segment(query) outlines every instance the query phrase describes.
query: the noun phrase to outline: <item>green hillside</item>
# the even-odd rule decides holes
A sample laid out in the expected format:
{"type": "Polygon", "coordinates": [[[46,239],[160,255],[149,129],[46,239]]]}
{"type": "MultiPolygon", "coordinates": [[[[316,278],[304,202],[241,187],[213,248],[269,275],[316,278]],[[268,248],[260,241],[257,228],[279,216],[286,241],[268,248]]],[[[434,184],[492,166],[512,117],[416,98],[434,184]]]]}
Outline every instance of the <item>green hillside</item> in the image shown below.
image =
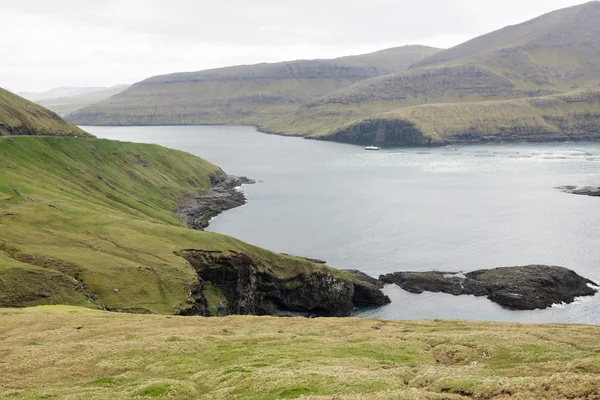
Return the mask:
{"type": "Polygon", "coordinates": [[[78,124],[115,125],[211,124],[224,124],[228,123],[261,125],[265,122],[294,111],[303,103],[366,79],[400,70],[405,70],[416,61],[435,53],[438,49],[422,46],[405,46],[363,55],[327,60],[302,60],[270,64],[266,63],[152,77],[136,84],[127,90],[107,100],[72,113],[68,118],[78,124]]]}
{"type": "Polygon", "coordinates": [[[354,400],[358,399],[445,400],[484,399],[561,400],[570,399],[591,400],[599,398],[600,354],[600,327],[550,324],[539,325],[442,321],[385,321],[368,319],[237,317],[215,318],[153,316],[109,313],[78,308],[53,306],[18,310],[0,309],[0,397],[10,399],[233,399],[291,399],[354,400]]]}
{"type": "Polygon", "coordinates": [[[234,272],[247,267],[269,279],[275,293],[249,293],[257,307],[267,307],[254,312],[270,313],[269,304],[259,296],[282,296],[282,304],[293,304],[300,310],[314,296],[321,296],[319,307],[328,307],[333,314],[348,312],[353,303],[342,295],[353,297],[354,279],[342,272],[298,258],[279,255],[222,235],[189,229],[173,213],[177,200],[185,193],[205,192],[213,182],[224,176],[224,171],[196,156],[154,145],[127,143],[96,139],[33,137],[0,137],[0,307],[48,304],[70,304],[124,311],[166,313],[215,313],[220,304],[229,304],[230,313],[236,313],[235,304],[228,300],[227,286],[220,287],[210,280],[199,281],[200,272],[229,268],[234,272]],[[319,278],[330,279],[346,291],[339,293],[332,304],[326,303],[335,294],[325,285],[316,295],[307,292],[319,278]],[[214,258],[214,262],[192,268],[189,262],[198,263],[204,253],[214,258]],[[343,302],[346,311],[334,309],[343,302]]]}
{"type": "MultiPolygon", "coordinates": [[[[450,49],[441,51],[416,63],[408,70],[365,80],[306,104],[285,120],[266,122],[267,130],[296,133],[305,125],[305,134],[321,135],[338,130],[340,126],[352,121],[405,107],[411,107],[422,104],[457,103],[546,96],[600,83],[600,54],[597,50],[600,45],[600,3],[596,1],[552,12],[518,25],[510,26],[474,39],[450,49]]],[[[437,121],[437,131],[451,130],[443,118],[437,121]]],[[[520,112],[514,116],[515,120],[524,113],[520,112]]]]}
{"type": "Polygon", "coordinates": [[[321,139],[364,144],[378,143],[390,145],[440,145],[438,144],[528,141],[600,140],[600,84],[576,90],[564,94],[508,100],[423,105],[398,109],[393,111],[369,116],[343,125],[336,129],[312,136],[321,139]]]}
{"type": "Polygon", "coordinates": [[[0,89],[0,136],[19,135],[42,135],[65,136],[92,136],[70,123],[62,119],[55,113],[1,88],[0,89]]]}

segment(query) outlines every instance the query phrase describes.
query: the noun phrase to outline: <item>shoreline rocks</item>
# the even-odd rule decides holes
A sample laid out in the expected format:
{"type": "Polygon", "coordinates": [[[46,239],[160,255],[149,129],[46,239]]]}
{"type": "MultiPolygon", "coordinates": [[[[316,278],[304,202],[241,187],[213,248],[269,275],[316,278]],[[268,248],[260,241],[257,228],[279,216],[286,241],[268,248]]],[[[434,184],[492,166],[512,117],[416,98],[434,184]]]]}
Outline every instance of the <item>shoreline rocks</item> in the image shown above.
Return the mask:
{"type": "Polygon", "coordinates": [[[596,197],[600,197],[600,187],[584,186],[579,187],[571,185],[566,185],[555,188],[558,189],[566,193],[578,195],[582,195],[596,197]]]}
{"type": "Polygon", "coordinates": [[[299,268],[297,272],[288,271],[283,275],[277,275],[275,265],[261,265],[246,254],[231,251],[225,252],[188,249],[174,253],[186,259],[198,275],[199,280],[190,293],[188,306],[179,313],[185,315],[223,316],[228,315],[314,316],[342,317],[351,315],[354,307],[364,305],[381,305],[390,303],[390,299],[382,293],[380,289],[368,283],[357,281],[350,275],[341,274],[315,265],[314,269],[299,268]]]}
{"type": "Polygon", "coordinates": [[[238,207],[246,203],[246,196],[237,188],[244,184],[253,184],[257,182],[245,177],[239,177],[228,175],[222,177],[215,178],[210,189],[206,192],[186,194],[183,198],[178,201],[177,208],[174,213],[190,228],[198,230],[202,230],[209,226],[210,219],[227,210],[238,207]]]}
{"type": "Polygon", "coordinates": [[[590,280],[582,277],[573,271],[562,267],[541,265],[526,265],[528,266],[505,267],[481,270],[465,273],[431,271],[427,272],[397,272],[379,276],[380,280],[386,283],[393,283],[412,293],[420,293],[424,291],[448,293],[454,295],[465,295],[485,296],[492,301],[507,309],[514,310],[523,310],[544,309],[554,304],[571,303],[579,296],[591,296],[597,294],[597,289],[590,287],[599,285],[590,280]]]}

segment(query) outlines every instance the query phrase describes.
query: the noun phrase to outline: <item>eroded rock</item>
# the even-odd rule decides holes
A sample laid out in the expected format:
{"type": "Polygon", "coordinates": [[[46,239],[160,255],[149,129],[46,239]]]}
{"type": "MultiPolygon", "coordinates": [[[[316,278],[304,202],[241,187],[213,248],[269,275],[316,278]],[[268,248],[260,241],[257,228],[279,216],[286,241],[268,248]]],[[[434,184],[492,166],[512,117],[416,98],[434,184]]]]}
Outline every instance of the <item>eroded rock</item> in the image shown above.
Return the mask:
{"type": "Polygon", "coordinates": [[[423,291],[440,292],[456,295],[468,294],[478,296],[484,296],[505,308],[515,310],[521,310],[544,309],[554,304],[567,303],[573,302],[576,297],[594,295],[597,291],[594,282],[580,276],[573,271],[562,267],[541,265],[529,265],[527,266],[506,267],[475,271],[464,274],[460,273],[431,271],[427,272],[398,272],[380,276],[380,280],[386,283],[393,283],[412,293],[422,293],[423,291]]]}
{"type": "Polygon", "coordinates": [[[259,265],[248,255],[231,251],[227,252],[194,250],[175,252],[187,260],[199,276],[199,284],[192,290],[189,307],[182,311],[183,314],[208,315],[230,315],[234,314],[253,315],[308,315],[331,316],[349,316],[355,306],[367,304],[381,305],[391,302],[375,285],[359,281],[348,275],[336,273],[325,268],[315,266],[313,271],[301,267],[297,273],[290,271],[281,276],[276,273],[275,269],[259,265]]]}

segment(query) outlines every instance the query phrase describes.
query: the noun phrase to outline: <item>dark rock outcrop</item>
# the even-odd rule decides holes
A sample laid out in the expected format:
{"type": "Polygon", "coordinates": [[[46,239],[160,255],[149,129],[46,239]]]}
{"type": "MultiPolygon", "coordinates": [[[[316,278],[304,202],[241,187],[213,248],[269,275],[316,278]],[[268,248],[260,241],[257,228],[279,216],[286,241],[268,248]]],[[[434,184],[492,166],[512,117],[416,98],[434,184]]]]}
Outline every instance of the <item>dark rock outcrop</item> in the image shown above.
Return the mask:
{"type": "Polygon", "coordinates": [[[225,211],[242,205],[246,203],[246,199],[244,193],[236,189],[243,184],[252,184],[256,182],[245,177],[239,177],[227,175],[222,176],[218,175],[211,179],[211,188],[205,192],[188,194],[178,201],[178,206],[175,213],[186,225],[193,229],[202,230],[208,226],[210,219],[225,211]]]}
{"type": "Polygon", "coordinates": [[[226,252],[195,250],[183,250],[175,254],[185,258],[190,264],[199,276],[199,283],[191,290],[189,306],[180,313],[188,315],[230,315],[234,314],[251,315],[290,315],[349,316],[355,306],[366,304],[380,305],[389,303],[390,299],[373,285],[355,280],[352,276],[315,265],[313,270],[302,268],[296,273],[287,270],[285,274],[278,275],[275,268],[271,268],[260,265],[248,255],[231,251],[226,252]]]}
{"type": "Polygon", "coordinates": [[[576,186],[567,185],[556,188],[566,193],[596,197],[600,197],[600,187],[584,186],[580,187],[576,186]]]}
{"type": "Polygon", "coordinates": [[[505,308],[515,310],[524,310],[543,309],[549,307],[553,304],[572,303],[576,297],[593,295],[598,291],[589,285],[598,286],[593,282],[580,276],[573,271],[562,267],[539,265],[530,265],[526,266],[507,267],[484,270],[479,270],[467,273],[443,272],[432,271],[428,272],[398,272],[380,276],[380,280],[386,283],[393,283],[412,293],[420,293],[424,291],[448,293],[455,295],[468,294],[478,296],[484,296],[505,308]]]}
{"type": "Polygon", "coordinates": [[[372,277],[366,274],[361,271],[353,269],[344,269],[343,271],[347,272],[348,273],[358,280],[365,283],[370,284],[376,287],[381,288],[385,285],[382,281],[372,277]]]}

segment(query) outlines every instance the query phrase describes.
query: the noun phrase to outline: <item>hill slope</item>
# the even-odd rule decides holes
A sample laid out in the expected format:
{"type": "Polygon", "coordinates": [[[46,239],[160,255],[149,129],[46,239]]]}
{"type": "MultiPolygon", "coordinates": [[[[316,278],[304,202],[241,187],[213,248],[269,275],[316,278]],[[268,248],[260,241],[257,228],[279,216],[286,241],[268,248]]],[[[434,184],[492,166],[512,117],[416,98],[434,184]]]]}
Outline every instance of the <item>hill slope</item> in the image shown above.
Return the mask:
{"type": "MultiPolygon", "coordinates": [[[[403,71],[362,81],[312,102],[307,103],[286,120],[275,121],[268,126],[269,130],[295,133],[298,127],[305,126],[306,134],[323,134],[334,126],[372,115],[401,108],[423,104],[468,102],[533,97],[562,93],[600,82],[600,54],[597,50],[600,46],[600,3],[596,1],[552,12],[515,26],[510,26],[474,39],[450,49],[441,51],[414,64],[409,71],[403,71]]],[[[439,119],[438,130],[444,130],[444,119],[439,119]]]]}
{"type": "Polygon", "coordinates": [[[89,105],[105,100],[127,89],[131,85],[117,85],[110,87],[71,88],[58,88],[40,93],[35,93],[27,92],[19,95],[27,99],[43,106],[63,116],[89,105]]]}
{"type": "Polygon", "coordinates": [[[343,125],[334,130],[312,136],[320,139],[365,144],[378,143],[386,145],[437,145],[459,143],[470,143],[531,141],[600,140],[600,84],[561,94],[546,96],[508,100],[421,105],[368,116],[343,125]]]}
{"type": "Polygon", "coordinates": [[[90,399],[170,398],[183,399],[256,399],[267,400],[297,398],[339,400],[362,399],[436,399],[441,400],[504,399],[598,399],[600,367],[599,327],[549,324],[540,325],[441,321],[399,321],[249,317],[203,318],[130,315],[87,310],[73,307],[38,307],[30,309],[14,310],[0,309],[0,362],[4,371],[0,376],[0,397],[15,399],[49,398],[90,399]]]}
{"type": "Polygon", "coordinates": [[[226,176],[219,168],[195,156],[160,146],[91,139],[38,137],[8,137],[0,140],[0,307],[46,304],[71,304],[133,312],[178,313],[207,315],[224,314],[267,314],[290,310],[327,315],[349,315],[356,300],[372,294],[384,297],[345,273],[298,258],[285,256],[264,250],[223,235],[189,229],[173,214],[177,200],[188,193],[201,193],[226,176]]]}
{"type": "Polygon", "coordinates": [[[92,136],[69,122],[62,119],[53,112],[18,96],[10,92],[0,88],[0,136],[17,135],[43,135],[66,136],[92,136]]]}
{"type": "Polygon", "coordinates": [[[363,55],[327,60],[303,60],[287,62],[230,67],[187,73],[180,73],[153,77],[135,84],[129,89],[107,100],[72,113],[68,118],[79,124],[137,125],[188,124],[216,124],[231,123],[260,125],[264,122],[295,110],[300,104],[365,79],[408,68],[414,62],[435,53],[438,49],[421,46],[406,46],[363,55]]]}

